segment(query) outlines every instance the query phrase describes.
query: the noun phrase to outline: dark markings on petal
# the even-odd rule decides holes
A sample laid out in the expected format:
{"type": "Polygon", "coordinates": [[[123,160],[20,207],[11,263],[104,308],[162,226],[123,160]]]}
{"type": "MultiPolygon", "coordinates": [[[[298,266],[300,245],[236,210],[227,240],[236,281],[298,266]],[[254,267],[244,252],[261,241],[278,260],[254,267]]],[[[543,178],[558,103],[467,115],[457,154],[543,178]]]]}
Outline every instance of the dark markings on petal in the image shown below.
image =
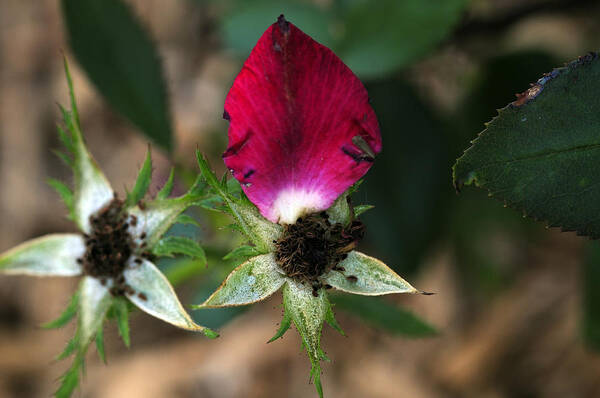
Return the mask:
{"type": "Polygon", "coordinates": [[[224,116],[222,116],[224,120],[231,121],[231,118],[229,113],[225,110],[224,109],[223,115],[224,116]]]}
{"type": "Polygon", "coordinates": [[[374,158],[364,153],[359,151],[354,148],[347,146],[343,146],[341,149],[343,153],[349,156],[355,161],[359,163],[362,161],[370,162],[374,162],[374,158]]]}
{"type": "Polygon", "coordinates": [[[288,34],[290,32],[290,28],[289,23],[285,18],[283,14],[281,14],[278,18],[277,23],[281,32],[284,34],[288,34]]]}
{"type": "Polygon", "coordinates": [[[283,51],[282,50],[282,49],[278,42],[274,41],[273,46],[274,51],[279,52],[283,51]]]}
{"type": "Polygon", "coordinates": [[[245,173],[243,177],[245,178],[243,179],[247,179],[252,176],[255,172],[255,170],[253,169],[248,170],[246,173],[245,173]]]}
{"type": "Polygon", "coordinates": [[[235,155],[243,148],[250,138],[251,134],[251,131],[247,131],[247,132],[244,138],[236,143],[235,143],[226,149],[226,151],[222,154],[222,158],[224,158],[235,155]]]}
{"type": "Polygon", "coordinates": [[[375,154],[372,148],[371,147],[363,137],[359,135],[352,137],[352,143],[358,148],[371,158],[375,159],[375,154]]]}

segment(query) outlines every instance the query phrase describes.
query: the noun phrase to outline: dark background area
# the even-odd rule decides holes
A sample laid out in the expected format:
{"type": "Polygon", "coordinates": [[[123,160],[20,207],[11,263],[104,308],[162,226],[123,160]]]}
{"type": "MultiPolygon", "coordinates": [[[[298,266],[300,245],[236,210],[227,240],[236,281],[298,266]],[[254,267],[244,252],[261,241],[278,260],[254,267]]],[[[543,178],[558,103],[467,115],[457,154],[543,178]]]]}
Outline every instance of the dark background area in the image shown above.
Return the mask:
{"type": "MultiPolygon", "coordinates": [[[[600,397],[600,354],[593,349],[600,337],[594,300],[598,267],[585,263],[588,240],[535,223],[474,188],[457,195],[452,185],[451,166],[491,118],[544,73],[587,52],[600,49],[600,3],[593,1],[506,0],[386,1],[347,0],[277,1],[140,0],[127,2],[154,39],[165,69],[175,145],[171,159],[156,146],[153,151],[156,181],[166,178],[172,161],[188,173],[195,173],[194,152],[198,146],[221,174],[224,170],[219,154],[225,149],[227,123],[221,119],[225,95],[255,41],[280,13],[338,53],[365,83],[381,126],[384,148],[353,201],[376,206],[362,217],[369,229],[362,250],[385,261],[420,289],[437,293],[433,296],[385,297],[385,303],[410,310],[440,331],[436,337],[413,339],[368,325],[340,310],[337,316],[348,338],[324,327],[323,347],[333,362],[324,364],[323,383],[326,397],[475,397],[479,398],[600,397]]],[[[45,181],[50,177],[70,180],[69,172],[50,151],[60,147],[55,128],[60,115],[55,102],[67,103],[67,90],[62,68],[62,51],[70,59],[84,132],[91,151],[119,193],[131,186],[144,157],[147,139],[103,99],[71,53],[59,1],[2,0],[0,12],[0,252],[43,233],[73,230],[63,205],[45,181]]],[[[196,320],[220,328],[221,338],[213,341],[178,330],[139,312],[132,315],[132,348],[124,349],[113,324],[106,330],[108,366],[102,365],[91,348],[80,397],[306,397],[316,395],[308,381],[310,366],[294,330],[281,341],[266,345],[281,318],[279,295],[246,311],[195,312],[196,320]]],[[[0,397],[47,397],[56,389],[56,379],[69,364],[52,360],[73,333],[73,326],[57,331],[43,331],[38,325],[58,315],[76,287],[75,279],[0,277],[0,397]]],[[[235,243],[229,231],[214,228],[227,222],[213,213],[196,211],[204,227],[187,229],[207,246],[210,264],[179,275],[178,291],[184,303],[196,303],[206,297],[232,266],[219,258],[235,243]]],[[[183,189],[186,172],[178,182],[183,189]]]]}

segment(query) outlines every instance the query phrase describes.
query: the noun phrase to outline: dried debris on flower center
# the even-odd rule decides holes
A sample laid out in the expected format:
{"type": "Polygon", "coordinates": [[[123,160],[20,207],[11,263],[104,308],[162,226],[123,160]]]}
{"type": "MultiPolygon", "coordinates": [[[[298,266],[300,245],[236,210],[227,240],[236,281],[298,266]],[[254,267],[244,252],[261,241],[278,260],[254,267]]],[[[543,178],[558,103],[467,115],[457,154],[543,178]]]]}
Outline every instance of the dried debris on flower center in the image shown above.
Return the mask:
{"type": "MultiPolygon", "coordinates": [[[[313,288],[313,294],[317,296],[317,290],[323,286],[319,279],[322,275],[332,270],[342,272],[346,271],[337,265],[345,259],[348,253],[353,250],[364,235],[364,226],[360,221],[355,220],[345,227],[341,224],[331,224],[326,212],[312,214],[298,219],[295,224],[286,225],[282,237],[275,242],[276,249],[275,254],[276,261],[287,276],[304,283],[309,283],[313,288]]],[[[356,276],[348,275],[349,280],[356,280],[356,276]]]]}
{"type": "MultiPolygon", "coordinates": [[[[111,281],[110,293],[114,296],[131,295],[136,294],[132,287],[126,284],[123,274],[131,257],[136,253],[138,246],[128,230],[130,223],[138,222],[134,216],[129,216],[124,210],[124,202],[115,197],[109,204],[90,217],[91,232],[85,236],[86,251],[82,258],[77,260],[82,264],[84,274],[97,278],[104,285],[111,281]]],[[[149,253],[145,252],[141,257],[150,257],[149,253]]],[[[140,264],[142,260],[138,257],[135,262],[140,264]]],[[[144,247],[146,243],[141,243],[140,248],[144,247]]],[[[143,294],[139,293],[142,299],[143,294]]],[[[141,236],[142,240],[146,236],[141,236]]]]}

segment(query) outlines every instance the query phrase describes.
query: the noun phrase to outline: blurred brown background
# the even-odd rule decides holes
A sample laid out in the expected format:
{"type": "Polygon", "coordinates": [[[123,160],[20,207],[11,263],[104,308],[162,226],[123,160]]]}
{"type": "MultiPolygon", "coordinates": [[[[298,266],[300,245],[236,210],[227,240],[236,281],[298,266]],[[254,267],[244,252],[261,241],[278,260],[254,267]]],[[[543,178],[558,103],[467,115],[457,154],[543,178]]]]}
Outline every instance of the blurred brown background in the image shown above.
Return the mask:
{"type": "MultiPolygon", "coordinates": [[[[437,195],[424,210],[415,225],[428,224],[433,237],[406,270],[415,286],[437,294],[429,297],[394,297],[389,300],[409,308],[440,330],[438,337],[413,340],[381,332],[342,313],[337,316],[348,337],[341,337],[326,326],[323,345],[332,362],[324,364],[323,380],[326,397],[418,397],[429,398],[456,397],[600,397],[600,356],[584,346],[581,336],[581,264],[584,239],[554,231],[528,221],[477,191],[454,196],[449,167],[498,108],[513,100],[513,93],[527,89],[518,66],[534,64],[544,57],[554,67],[600,46],[600,5],[595,2],[493,1],[479,0],[470,2],[459,24],[431,52],[393,74],[433,115],[446,143],[439,167],[420,179],[435,182],[437,195]],[[490,223],[476,224],[490,213],[479,208],[491,209],[490,223]],[[476,94],[494,96],[494,101],[479,101],[476,94]],[[481,271],[482,257],[491,262],[481,271]],[[514,89],[506,81],[520,84],[514,89]]],[[[44,183],[48,177],[69,179],[69,172],[50,151],[60,147],[54,128],[60,116],[55,102],[67,103],[61,51],[71,59],[82,124],[90,149],[118,191],[133,182],[146,150],[146,139],[107,106],[69,53],[58,1],[1,0],[0,9],[0,251],[46,232],[74,230],[57,195],[44,183]]],[[[103,365],[92,348],[89,353],[87,371],[78,396],[103,398],[164,397],[248,398],[316,396],[308,381],[310,368],[296,332],[291,330],[281,341],[266,345],[281,317],[280,295],[266,302],[255,306],[220,329],[221,338],[213,341],[178,330],[137,311],[132,317],[132,348],[126,351],[112,326],[106,330],[108,366],[103,365]]],[[[193,155],[197,145],[214,158],[213,164],[219,168],[218,155],[224,149],[226,125],[221,119],[224,97],[243,60],[228,50],[219,33],[221,18],[218,1],[128,1],[157,42],[165,66],[177,142],[175,159],[194,170],[193,155]]],[[[59,315],[77,285],[73,279],[0,277],[0,397],[48,397],[69,363],[52,361],[73,333],[73,326],[57,331],[42,331],[38,325],[59,315]]],[[[386,223],[386,204],[368,186],[362,197],[368,200],[386,223]]],[[[390,245],[403,241],[402,229],[412,228],[394,219],[387,228],[390,245]]],[[[366,242],[372,253],[393,262],[395,254],[382,242],[366,242]]],[[[165,175],[169,162],[158,149],[154,151],[156,175],[165,175]]],[[[194,282],[179,288],[184,304],[192,301],[194,282]]],[[[543,63],[528,74],[528,82],[550,69],[543,63]]],[[[386,146],[383,162],[392,158],[400,146],[386,146]]],[[[398,188],[400,197],[412,195],[413,187],[407,183],[398,188]]],[[[399,125],[396,136],[421,133],[399,125]]],[[[379,221],[367,219],[367,226],[377,234],[379,221]]],[[[384,146],[395,140],[384,134],[384,146]]],[[[440,144],[424,142],[425,149],[440,144]]],[[[316,2],[325,8],[332,1],[316,2]]]]}

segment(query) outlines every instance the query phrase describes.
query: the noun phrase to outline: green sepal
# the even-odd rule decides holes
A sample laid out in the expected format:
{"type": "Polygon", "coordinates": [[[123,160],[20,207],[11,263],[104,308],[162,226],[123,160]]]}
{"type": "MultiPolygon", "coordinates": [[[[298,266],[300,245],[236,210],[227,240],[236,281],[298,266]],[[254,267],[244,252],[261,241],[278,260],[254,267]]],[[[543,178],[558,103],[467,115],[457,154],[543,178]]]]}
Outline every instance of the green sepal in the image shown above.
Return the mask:
{"type": "Polygon", "coordinates": [[[101,324],[96,334],[95,341],[96,349],[99,357],[104,364],[107,364],[106,359],[104,342],[103,325],[104,324],[101,324]]]}
{"type": "Polygon", "coordinates": [[[198,259],[204,263],[207,261],[204,249],[195,241],[187,237],[175,236],[168,236],[159,240],[152,249],[153,254],[160,256],[165,256],[172,257],[176,254],[182,254],[198,259]]]}
{"type": "Polygon", "coordinates": [[[354,216],[353,212],[353,208],[349,205],[349,191],[352,187],[337,198],[334,202],[326,211],[330,221],[333,224],[341,224],[347,226],[352,220],[354,216]]]}
{"type": "Polygon", "coordinates": [[[376,206],[370,205],[356,205],[358,206],[354,206],[354,211],[355,217],[359,217],[362,214],[369,210],[373,209],[376,206]]]}
{"type": "Polygon", "coordinates": [[[77,332],[79,335],[79,351],[85,353],[89,344],[90,344],[101,326],[112,303],[112,297],[107,286],[103,285],[100,281],[93,277],[89,276],[84,276],[80,284],[79,297],[78,301],[79,307],[78,328],[77,332]]]}
{"type": "Polygon", "coordinates": [[[68,186],[62,182],[58,180],[50,178],[47,182],[59,195],[66,206],[69,213],[68,218],[72,220],[76,219],[75,218],[74,201],[74,194],[68,186]]]}
{"type": "Polygon", "coordinates": [[[200,223],[194,218],[186,214],[181,214],[175,219],[175,223],[182,224],[188,224],[193,225],[199,227],[201,227],[200,223]]]}
{"type": "Polygon", "coordinates": [[[236,268],[228,275],[226,279],[221,285],[203,304],[194,306],[192,308],[216,308],[246,305],[261,301],[271,296],[284,285],[286,278],[280,272],[273,253],[269,253],[253,257],[236,268]]]}
{"type": "Polygon", "coordinates": [[[126,298],[141,310],[157,318],[183,329],[198,332],[202,332],[208,337],[213,337],[215,333],[208,332],[205,327],[196,324],[185,310],[179,300],[173,288],[165,276],[154,264],[147,260],[143,260],[141,263],[126,268],[123,274],[125,281],[137,294],[132,294],[126,298]]]}
{"type": "Polygon", "coordinates": [[[328,360],[320,345],[322,326],[327,317],[327,313],[330,308],[329,302],[323,289],[318,291],[317,297],[313,296],[313,291],[310,286],[290,280],[288,280],[283,289],[283,299],[285,312],[288,312],[302,339],[303,346],[306,350],[311,363],[311,369],[310,376],[314,383],[319,396],[323,397],[322,387],[320,378],[321,374],[320,360],[328,360]]]}
{"type": "Polygon", "coordinates": [[[279,327],[275,335],[266,343],[270,343],[282,337],[287,331],[291,326],[292,319],[291,316],[284,306],[284,313],[279,327]]]}
{"type": "Polygon", "coordinates": [[[68,305],[58,318],[52,321],[42,324],[41,327],[45,329],[51,329],[60,328],[64,326],[70,322],[77,313],[78,309],[79,301],[79,292],[77,291],[71,298],[68,305]]]}
{"type": "Polygon", "coordinates": [[[72,156],[72,167],[74,175],[73,204],[73,219],[83,232],[90,232],[89,217],[109,202],[114,196],[114,192],[104,175],[86,148],[81,131],[79,116],[76,103],[73,84],[66,58],[64,58],[64,68],[69,90],[71,110],[69,111],[59,105],[67,131],[59,129],[59,137],[72,156]]]}
{"type": "Polygon", "coordinates": [[[143,199],[147,192],[151,183],[152,173],[152,166],[151,151],[149,146],[148,148],[145,160],[136,180],[133,190],[129,193],[127,195],[125,203],[126,207],[131,207],[138,203],[139,201],[143,199]]]}
{"type": "Polygon", "coordinates": [[[259,212],[257,208],[242,194],[238,197],[233,196],[225,187],[228,185],[220,182],[210,167],[205,157],[197,150],[197,159],[202,175],[208,184],[222,199],[226,207],[226,212],[233,217],[236,223],[246,238],[256,246],[260,253],[266,253],[274,250],[273,242],[278,239],[282,232],[282,227],[265,219],[259,212]]]}
{"type": "Polygon", "coordinates": [[[247,245],[243,245],[236,248],[231,251],[223,257],[223,260],[238,260],[242,259],[245,260],[251,257],[258,256],[256,255],[262,254],[255,248],[257,247],[247,245]]]}
{"type": "Polygon", "coordinates": [[[381,261],[357,251],[351,251],[343,261],[337,265],[345,271],[331,270],[322,277],[323,282],[339,290],[354,294],[373,296],[397,293],[421,293],[395,272],[381,261]]]}
{"type": "Polygon", "coordinates": [[[39,237],[22,243],[0,254],[0,272],[8,274],[32,275],[39,276],[75,276],[80,275],[82,271],[82,267],[77,261],[85,252],[85,243],[82,235],[73,233],[51,234],[39,237]]]}
{"type": "Polygon", "coordinates": [[[199,175],[191,188],[184,195],[174,198],[149,200],[142,205],[138,204],[132,207],[128,210],[129,214],[134,216],[138,219],[136,225],[129,228],[131,233],[138,236],[144,233],[146,236],[147,247],[152,248],[177,220],[181,213],[192,206],[198,205],[205,193],[206,186],[199,175]]]}
{"type": "Polygon", "coordinates": [[[173,167],[171,170],[169,176],[167,180],[161,189],[157,194],[156,199],[167,199],[171,193],[174,185],[174,176],[175,172],[173,167]]]}

